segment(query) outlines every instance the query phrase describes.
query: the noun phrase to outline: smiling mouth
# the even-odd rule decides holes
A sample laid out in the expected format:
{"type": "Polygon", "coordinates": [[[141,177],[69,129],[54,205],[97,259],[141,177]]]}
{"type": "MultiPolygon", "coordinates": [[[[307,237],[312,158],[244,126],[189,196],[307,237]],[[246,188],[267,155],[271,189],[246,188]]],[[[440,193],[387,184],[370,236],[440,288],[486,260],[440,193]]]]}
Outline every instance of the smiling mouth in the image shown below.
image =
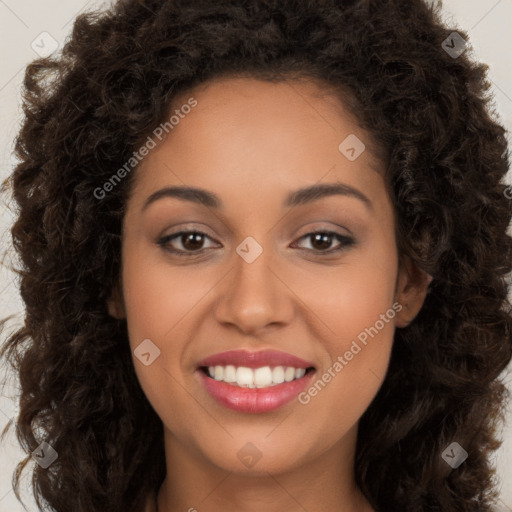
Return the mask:
{"type": "Polygon", "coordinates": [[[263,389],[290,382],[301,379],[315,371],[313,366],[305,368],[298,368],[290,366],[264,366],[256,368],[251,368],[242,366],[228,365],[222,366],[219,365],[215,366],[200,366],[199,369],[202,372],[210,379],[228,384],[234,387],[253,389],[263,389]]]}

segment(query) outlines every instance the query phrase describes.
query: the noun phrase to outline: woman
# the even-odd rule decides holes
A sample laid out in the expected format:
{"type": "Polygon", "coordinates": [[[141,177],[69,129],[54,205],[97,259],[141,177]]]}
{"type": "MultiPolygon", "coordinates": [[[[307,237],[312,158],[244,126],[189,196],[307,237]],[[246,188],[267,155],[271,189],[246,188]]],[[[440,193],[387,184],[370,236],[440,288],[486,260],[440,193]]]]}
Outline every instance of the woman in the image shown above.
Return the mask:
{"type": "Polygon", "coordinates": [[[380,511],[490,511],[495,497],[489,455],[499,444],[495,436],[507,393],[498,377],[511,359],[511,313],[505,278],[511,271],[511,239],[506,233],[512,210],[503,180],[509,165],[503,128],[490,115],[485,94],[485,67],[467,59],[464,35],[443,26],[433,11],[420,0],[265,0],[195,1],[131,0],[116,3],[108,12],[80,15],[61,57],[33,62],[26,71],[25,121],[15,146],[20,161],[12,176],[13,195],[21,210],[11,233],[22,262],[20,290],[27,309],[24,327],[6,340],[2,353],[17,367],[22,391],[16,433],[35,465],[35,499],[57,511],[300,510],[380,511]]]}

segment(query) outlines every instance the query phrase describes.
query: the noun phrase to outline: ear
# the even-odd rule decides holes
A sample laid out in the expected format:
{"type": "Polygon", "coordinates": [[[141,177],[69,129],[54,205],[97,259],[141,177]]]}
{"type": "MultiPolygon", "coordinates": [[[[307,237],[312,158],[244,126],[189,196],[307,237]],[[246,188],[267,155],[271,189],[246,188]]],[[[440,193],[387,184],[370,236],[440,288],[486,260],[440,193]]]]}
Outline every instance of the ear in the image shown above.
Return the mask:
{"type": "Polygon", "coordinates": [[[408,256],[404,256],[403,261],[400,265],[397,281],[395,296],[395,300],[402,306],[401,310],[397,312],[396,319],[396,327],[405,327],[409,325],[420,311],[425,299],[429,285],[432,280],[431,276],[417,266],[408,256]]]}
{"type": "Polygon", "coordinates": [[[126,315],[123,298],[118,286],[116,285],[113,289],[110,297],[107,301],[107,305],[109,313],[111,316],[117,319],[122,319],[126,317],[126,315]]]}

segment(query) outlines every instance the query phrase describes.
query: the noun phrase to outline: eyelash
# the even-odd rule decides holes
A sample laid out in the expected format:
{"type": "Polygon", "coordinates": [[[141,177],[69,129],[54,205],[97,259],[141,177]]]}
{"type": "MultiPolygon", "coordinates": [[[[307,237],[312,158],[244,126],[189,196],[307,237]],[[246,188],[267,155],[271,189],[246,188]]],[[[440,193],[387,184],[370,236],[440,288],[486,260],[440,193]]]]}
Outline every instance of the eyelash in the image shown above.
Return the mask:
{"type": "MultiPolygon", "coordinates": [[[[189,257],[193,255],[198,255],[203,253],[208,248],[204,248],[196,251],[185,251],[172,248],[169,246],[169,242],[174,239],[179,239],[182,235],[191,234],[201,235],[211,239],[206,233],[194,230],[187,231],[182,231],[160,238],[156,243],[164,250],[180,257],[189,257]]],[[[317,251],[313,249],[304,249],[302,250],[312,251],[320,255],[329,255],[340,252],[354,245],[356,241],[352,238],[332,231],[319,230],[305,234],[298,239],[299,240],[310,237],[317,234],[322,234],[335,237],[341,244],[338,248],[325,251],[317,251]]]]}

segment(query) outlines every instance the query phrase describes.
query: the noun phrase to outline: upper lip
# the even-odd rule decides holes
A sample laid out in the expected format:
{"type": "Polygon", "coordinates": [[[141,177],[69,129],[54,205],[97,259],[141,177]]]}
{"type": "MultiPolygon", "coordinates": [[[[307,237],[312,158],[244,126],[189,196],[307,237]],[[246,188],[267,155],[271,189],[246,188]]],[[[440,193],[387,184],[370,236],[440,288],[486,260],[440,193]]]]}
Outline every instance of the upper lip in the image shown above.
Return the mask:
{"type": "Polygon", "coordinates": [[[251,368],[256,368],[264,366],[287,366],[297,368],[302,368],[306,369],[314,366],[312,363],[291,354],[274,350],[266,350],[254,352],[243,350],[231,350],[225,352],[214,354],[200,361],[198,367],[211,366],[228,366],[226,365],[241,366],[251,368]]]}

